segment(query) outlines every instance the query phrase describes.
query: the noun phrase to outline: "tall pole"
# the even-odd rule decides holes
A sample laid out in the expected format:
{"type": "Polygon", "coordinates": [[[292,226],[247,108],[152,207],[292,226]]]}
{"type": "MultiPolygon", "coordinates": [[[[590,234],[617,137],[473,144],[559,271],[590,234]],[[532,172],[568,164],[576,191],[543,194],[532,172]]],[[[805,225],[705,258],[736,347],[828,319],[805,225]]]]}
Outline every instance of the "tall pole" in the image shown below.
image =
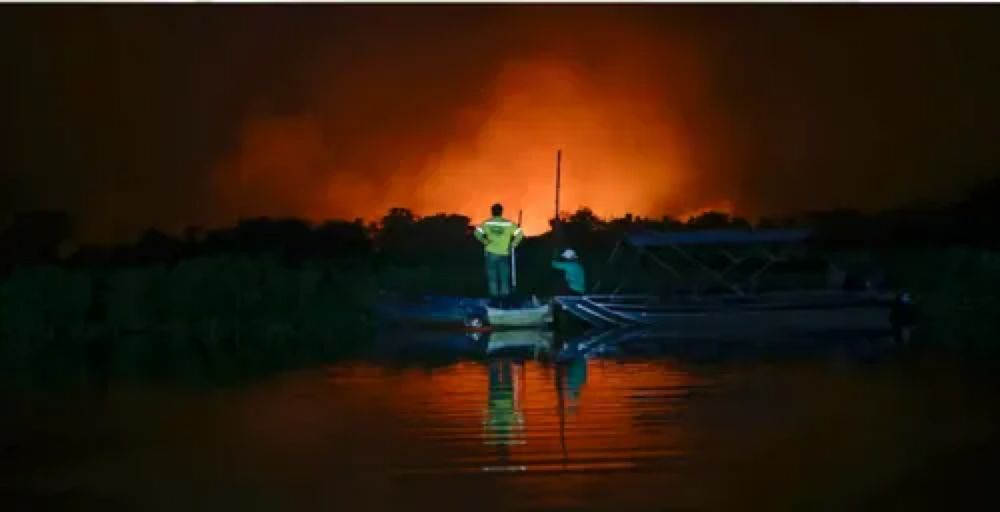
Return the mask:
{"type": "Polygon", "coordinates": [[[555,201],[555,215],[552,227],[552,238],[554,255],[558,252],[560,244],[559,228],[560,202],[561,168],[561,149],[557,150],[556,159],[555,201]]]}
{"type": "Polygon", "coordinates": [[[555,220],[558,221],[560,212],[560,191],[561,169],[561,150],[557,150],[556,161],[556,171],[555,194],[555,220]]]}
{"type": "MultiPolygon", "coordinates": [[[[511,275],[512,293],[516,288],[517,284],[517,280],[516,253],[516,247],[511,247],[511,275]]],[[[518,219],[517,225],[519,229],[522,227],[522,216],[523,210],[519,210],[518,219]]]]}

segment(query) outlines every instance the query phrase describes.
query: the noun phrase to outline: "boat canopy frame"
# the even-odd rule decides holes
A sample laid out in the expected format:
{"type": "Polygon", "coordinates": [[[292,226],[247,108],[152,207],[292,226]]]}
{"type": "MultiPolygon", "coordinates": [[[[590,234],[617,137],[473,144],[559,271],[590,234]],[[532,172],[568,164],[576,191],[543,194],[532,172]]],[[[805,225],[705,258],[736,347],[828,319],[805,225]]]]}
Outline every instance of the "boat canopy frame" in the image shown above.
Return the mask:
{"type": "MultiPolygon", "coordinates": [[[[744,296],[756,289],[759,278],[776,264],[788,260],[788,247],[794,247],[810,240],[813,234],[808,230],[797,229],[740,230],[720,230],[679,231],[675,232],[640,231],[628,233],[617,242],[607,261],[610,265],[628,248],[634,249],[638,258],[646,257],[679,281],[684,280],[681,271],[656,254],[654,249],[667,249],[680,257],[708,279],[708,283],[703,286],[698,283],[693,284],[692,295],[699,296],[706,289],[714,285],[719,286],[738,296],[744,296]],[[720,269],[714,269],[684,248],[692,246],[716,248],[714,252],[726,259],[726,264],[720,269]],[[731,276],[732,272],[753,258],[761,258],[763,263],[742,280],[734,280],[731,276]],[[729,250],[732,245],[751,249],[742,255],[729,250]],[[773,245],[783,249],[772,249],[773,245]]],[[[617,297],[626,283],[627,278],[620,281],[610,294],[617,297]]],[[[598,281],[593,289],[597,291],[602,283],[598,281]]]]}

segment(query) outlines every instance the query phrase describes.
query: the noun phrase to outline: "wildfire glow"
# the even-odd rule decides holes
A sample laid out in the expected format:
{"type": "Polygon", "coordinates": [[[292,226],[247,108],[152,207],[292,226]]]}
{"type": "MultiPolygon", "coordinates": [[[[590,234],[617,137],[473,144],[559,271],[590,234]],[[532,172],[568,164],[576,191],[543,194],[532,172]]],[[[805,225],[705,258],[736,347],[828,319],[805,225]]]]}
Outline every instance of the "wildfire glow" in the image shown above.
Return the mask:
{"type": "MultiPolygon", "coordinates": [[[[561,210],[572,211],[585,206],[604,218],[629,213],[646,216],[685,215],[721,204],[732,212],[733,202],[705,193],[705,156],[689,126],[693,104],[701,101],[700,73],[689,59],[678,58],[666,64],[646,62],[641,44],[629,39],[597,57],[598,66],[556,52],[503,60],[477,103],[442,107],[441,132],[422,130],[419,121],[405,122],[405,128],[379,126],[379,116],[363,108],[354,118],[338,112],[329,116],[322,108],[307,114],[259,118],[247,124],[236,150],[217,165],[213,174],[218,206],[228,218],[247,215],[302,216],[316,220],[335,218],[378,220],[391,207],[406,207],[421,215],[461,213],[478,222],[487,216],[492,202],[504,203],[507,217],[515,220],[522,210],[527,234],[543,233],[554,213],[555,157],[557,149],[563,150],[561,210]],[[356,136],[356,144],[337,146],[337,140],[356,136]]],[[[401,87],[357,96],[359,102],[417,101],[419,92],[401,87]]]]}
{"type": "Polygon", "coordinates": [[[622,91],[602,91],[583,81],[574,69],[547,62],[529,62],[509,65],[500,75],[488,118],[471,141],[448,146],[436,161],[429,164],[427,178],[416,191],[416,204],[432,205],[441,197],[446,207],[478,219],[487,213],[489,204],[498,200],[507,206],[508,216],[513,218],[518,210],[524,210],[524,225],[527,233],[541,233],[554,213],[555,159],[557,147],[563,149],[561,208],[568,211],[585,205],[604,215],[624,214],[628,211],[650,213],[651,199],[668,200],[678,194],[683,187],[688,166],[680,136],[663,120],[648,116],[641,103],[630,100],[622,91]],[[607,101],[607,97],[618,97],[618,101],[607,101]]]}

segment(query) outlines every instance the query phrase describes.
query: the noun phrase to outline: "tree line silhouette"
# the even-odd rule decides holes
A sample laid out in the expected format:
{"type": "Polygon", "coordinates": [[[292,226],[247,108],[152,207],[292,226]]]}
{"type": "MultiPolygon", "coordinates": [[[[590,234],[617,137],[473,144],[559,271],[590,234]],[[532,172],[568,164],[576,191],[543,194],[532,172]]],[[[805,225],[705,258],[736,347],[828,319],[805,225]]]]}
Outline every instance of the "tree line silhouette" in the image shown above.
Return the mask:
{"type": "MultiPolygon", "coordinates": [[[[356,337],[376,323],[370,308],[382,293],[484,295],[482,249],[471,235],[473,220],[449,213],[421,217],[404,208],[394,208],[376,222],[334,220],[320,223],[291,218],[247,218],[233,226],[211,229],[191,227],[178,236],[150,229],[129,244],[73,247],[73,221],[62,212],[29,212],[16,215],[0,233],[0,339],[46,340],[85,337],[92,324],[109,325],[117,332],[155,332],[204,340],[245,340],[253,337],[334,340],[339,337],[356,337]]],[[[977,329],[1000,309],[1000,258],[995,254],[1000,235],[992,224],[1000,212],[1000,179],[982,185],[955,204],[933,208],[911,208],[872,213],[843,210],[810,213],[786,218],[750,220],[710,211],[687,220],[633,216],[603,219],[586,208],[561,215],[557,230],[526,239],[518,251],[518,288],[528,293],[549,296],[561,277],[548,265],[556,250],[570,245],[581,254],[589,276],[601,278],[602,264],[624,233],[640,230],[759,229],[775,227],[807,227],[816,231],[815,245],[849,258],[871,250],[879,254],[879,264],[893,269],[898,283],[917,293],[923,304],[949,328],[977,329]]]]}
{"type": "MultiPolygon", "coordinates": [[[[0,276],[6,275],[16,266],[46,264],[77,266],[123,266],[176,263],[182,259],[228,253],[278,253],[287,263],[316,259],[350,259],[365,258],[395,265],[423,265],[438,262],[473,261],[480,257],[478,244],[469,236],[476,220],[457,214],[439,214],[421,217],[404,208],[393,208],[377,222],[332,220],[316,224],[299,218],[253,218],[241,220],[237,225],[213,229],[191,226],[178,236],[150,228],[132,242],[113,246],[84,245],[73,247],[74,223],[68,214],[52,210],[17,213],[0,233],[0,276]]],[[[845,209],[812,212],[781,218],[762,218],[754,222],[720,212],[707,212],[684,221],[668,217],[656,219],[627,214],[619,218],[602,219],[585,207],[560,217],[560,244],[583,248],[610,247],[625,233],[637,230],[739,229],[785,227],[804,227],[814,229],[817,243],[836,248],[882,248],[977,247],[995,249],[1000,243],[1000,232],[993,224],[1000,216],[1000,179],[981,184],[960,201],[943,207],[901,208],[871,213],[845,209]]],[[[552,245],[551,233],[537,237],[552,245]]]]}

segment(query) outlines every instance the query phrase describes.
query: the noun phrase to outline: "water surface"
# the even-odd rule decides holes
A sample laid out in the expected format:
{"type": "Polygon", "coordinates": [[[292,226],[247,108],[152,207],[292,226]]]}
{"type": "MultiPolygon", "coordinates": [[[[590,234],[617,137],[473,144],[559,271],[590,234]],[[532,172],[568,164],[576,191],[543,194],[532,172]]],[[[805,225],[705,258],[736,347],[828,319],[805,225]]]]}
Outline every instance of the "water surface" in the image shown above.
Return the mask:
{"type": "Polygon", "coordinates": [[[313,365],[221,385],[172,381],[111,378],[96,385],[53,389],[4,388],[0,494],[6,509],[253,510],[398,510],[403,507],[454,510],[590,509],[613,510],[754,510],[933,509],[970,499],[985,507],[996,502],[987,474],[996,451],[996,411],[991,378],[950,359],[904,357],[891,351],[861,358],[836,348],[815,353],[731,358],[651,351],[575,359],[557,365],[542,351],[529,350],[496,358],[485,354],[486,339],[470,344],[451,338],[401,337],[385,349],[338,362],[313,365]],[[434,357],[417,356],[433,345],[434,357]]]}

